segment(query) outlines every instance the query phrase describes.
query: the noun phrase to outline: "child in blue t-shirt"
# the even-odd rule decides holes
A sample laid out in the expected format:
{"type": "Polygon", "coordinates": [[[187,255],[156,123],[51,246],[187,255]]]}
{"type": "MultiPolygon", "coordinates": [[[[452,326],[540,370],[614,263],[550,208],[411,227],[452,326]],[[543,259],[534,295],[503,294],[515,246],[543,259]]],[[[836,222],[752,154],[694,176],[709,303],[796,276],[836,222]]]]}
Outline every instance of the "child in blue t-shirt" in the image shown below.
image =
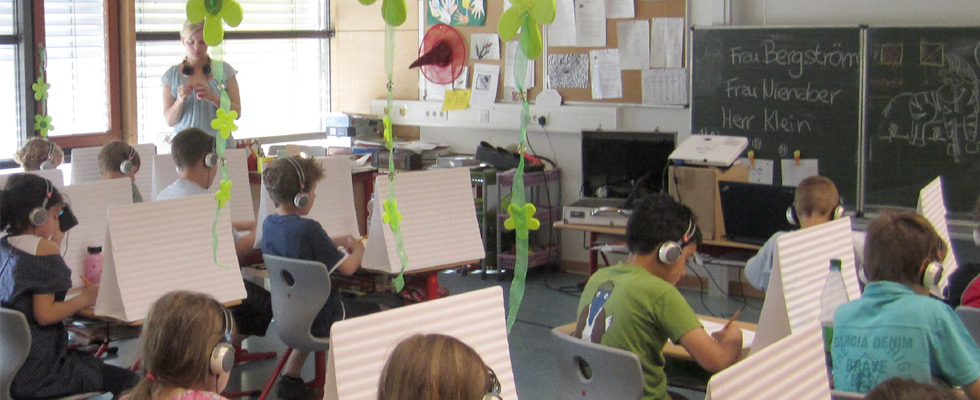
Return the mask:
{"type": "MultiPolygon", "coordinates": [[[[277,159],[263,171],[263,180],[276,206],[276,213],[268,216],[263,223],[262,253],[291,258],[322,262],[331,272],[336,270],[345,275],[351,275],[359,268],[365,250],[363,244],[349,235],[331,238],[317,221],[303,217],[309,214],[316,197],[315,190],[324,173],[321,166],[314,160],[297,157],[277,159]]],[[[380,305],[363,302],[342,300],[336,290],[332,290],[327,302],[314,320],[311,332],[314,336],[325,337],[329,335],[330,328],[335,321],[380,311],[380,305]]],[[[309,352],[293,351],[284,368],[282,376],[277,385],[277,393],[280,398],[292,399],[320,397],[303,383],[300,374],[309,352]]]]}
{"type": "Polygon", "coordinates": [[[936,379],[954,386],[961,386],[969,399],[980,400],[980,350],[953,310],[941,301],[928,296],[931,287],[937,284],[942,272],[941,263],[947,251],[946,246],[925,218],[914,213],[889,213],[876,218],[868,227],[863,268],[869,281],[861,298],[840,306],[835,313],[832,352],[834,389],[852,392],[865,393],[887,378],[898,377],[929,383],[936,379]]]}

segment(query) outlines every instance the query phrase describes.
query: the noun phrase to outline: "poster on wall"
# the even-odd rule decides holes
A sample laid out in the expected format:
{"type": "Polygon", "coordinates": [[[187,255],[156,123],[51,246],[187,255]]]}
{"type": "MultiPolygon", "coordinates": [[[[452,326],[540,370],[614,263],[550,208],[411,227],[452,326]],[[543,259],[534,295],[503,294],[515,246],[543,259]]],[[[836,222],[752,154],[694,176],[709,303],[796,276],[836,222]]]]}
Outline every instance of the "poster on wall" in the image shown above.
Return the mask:
{"type": "Polygon", "coordinates": [[[427,25],[435,25],[441,23],[453,26],[486,26],[486,0],[425,0],[428,11],[426,21],[427,25]]]}

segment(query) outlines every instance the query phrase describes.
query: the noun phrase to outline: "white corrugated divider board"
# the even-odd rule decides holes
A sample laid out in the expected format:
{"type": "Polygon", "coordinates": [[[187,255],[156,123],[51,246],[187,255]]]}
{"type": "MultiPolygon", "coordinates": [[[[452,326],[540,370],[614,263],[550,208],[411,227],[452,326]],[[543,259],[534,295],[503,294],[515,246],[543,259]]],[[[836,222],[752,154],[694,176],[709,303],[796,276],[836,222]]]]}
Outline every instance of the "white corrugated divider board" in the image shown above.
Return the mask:
{"type": "MultiPolygon", "coordinates": [[[[399,173],[395,181],[395,195],[398,210],[403,215],[400,224],[404,245],[409,261],[406,271],[423,269],[484,258],[485,254],[475,210],[469,168],[451,168],[399,173]]],[[[388,196],[388,175],[378,175],[375,184],[375,199],[365,256],[362,261],[362,266],[367,269],[392,273],[399,273],[401,267],[391,226],[382,222],[383,204],[388,196]]]]}
{"type": "Polygon", "coordinates": [[[712,376],[707,385],[706,400],[754,400],[758,399],[777,400],[831,400],[830,385],[826,369],[821,326],[818,322],[812,321],[802,325],[790,335],[769,346],[755,355],[749,357],[712,376]]]}
{"type": "MultiPolygon", "coordinates": [[[[228,177],[232,180],[231,199],[226,206],[231,209],[231,221],[236,222],[254,222],[255,218],[248,175],[247,156],[249,152],[245,149],[228,149],[225,153],[225,158],[228,169],[228,177]]],[[[153,171],[153,197],[154,201],[161,191],[180,177],[171,154],[158,155],[154,158],[153,171]]],[[[211,193],[216,193],[220,188],[221,173],[219,168],[214,177],[211,186],[207,189],[211,193]]]]}
{"type": "Polygon", "coordinates": [[[96,315],[109,316],[126,321],[136,321],[144,318],[151,303],[164,294],[176,290],[186,290],[206,293],[223,303],[243,299],[246,295],[233,242],[229,212],[222,209],[216,228],[219,239],[217,251],[218,261],[223,267],[215,265],[212,253],[212,227],[217,207],[213,195],[203,194],[180,199],[124,205],[109,208],[102,280],[95,309],[96,315]]]}
{"type": "MultiPolygon", "coordinates": [[[[307,217],[317,221],[331,237],[350,235],[357,238],[359,233],[354,205],[353,188],[349,158],[345,156],[331,156],[329,157],[319,157],[315,159],[323,167],[324,176],[316,186],[314,203],[307,217]]],[[[257,220],[255,248],[261,248],[261,241],[262,229],[265,217],[277,211],[263,180],[261,187],[260,202],[257,220]]]]}
{"type": "Polygon", "coordinates": [[[81,279],[84,270],[84,261],[87,255],[87,246],[103,246],[105,241],[107,211],[109,207],[128,204],[132,204],[131,185],[129,179],[113,179],[74,184],[63,189],[71,208],[79,223],[66,234],[62,242],[63,258],[72,272],[72,287],[80,287],[83,283],[81,279]]]}
{"type": "Polygon", "coordinates": [[[941,177],[938,177],[920,191],[917,207],[918,212],[922,214],[932,225],[936,232],[945,243],[948,250],[945,258],[943,262],[943,272],[939,287],[944,291],[948,285],[948,278],[958,267],[958,263],[955,254],[952,250],[949,232],[946,218],[947,214],[942,186],[941,177]]]}
{"type": "MultiPolygon", "coordinates": [[[[75,184],[91,182],[102,180],[101,171],[98,161],[98,155],[102,146],[76,148],[71,150],[71,184],[75,184]]],[[[152,199],[152,174],[156,151],[156,146],[150,142],[131,145],[140,156],[141,166],[135,177],[135,184],[146,202],[152,199]]]]}
{"type": "Polygon", "coordinates": [[[324,400],[373,400],[377,399],[377,390],[383,365],[396,345],[412,335],[436,333],[454,337],[472,347],[495,373],[501,385],[501,398],[505,400],[518,399],[511,362],[501,286],[487,288],[338,322],[331,329],[327,379],[324,391],[324,400]]]}
{"type": "Polygon", "coordinates": [[[770,282],[759,321],[759,327],[751,350],[753,354],[807,324],[819,318],[821,293],[828,273],[831,259],[840,259],[844,283],[850,300],[860,298],[860,291],[856,271],[850,217],[833,221],[781,235],[777,239],[777,253],[770,282]]]}
{"type": "MultiPolygon", "coordinates": [[[[63,171],[59,169],[51,169],[49,170],[42,170],[25,172],[35,175],[40,176],[52,182],[52,185],[60,191],[65,187],[63,171]]],[[[13,175],[17,173],[26,173],[19,169],[10,174],[0,175],[0,188],[5,188],[8,179],[13,175]]]]}

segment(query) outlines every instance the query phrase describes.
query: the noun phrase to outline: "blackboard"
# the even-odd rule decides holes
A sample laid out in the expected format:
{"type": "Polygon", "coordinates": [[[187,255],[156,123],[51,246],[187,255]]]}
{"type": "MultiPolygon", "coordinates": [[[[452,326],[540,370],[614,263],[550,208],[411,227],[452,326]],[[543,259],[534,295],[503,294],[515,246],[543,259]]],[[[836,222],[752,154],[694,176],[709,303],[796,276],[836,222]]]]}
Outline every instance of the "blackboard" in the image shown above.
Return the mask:
{"type": "Polygon", "coordinates": [[[868,28],[867,77],[866,204],[915,207],[919,190],[938,176],[942,176],[947,208],[965,218],[971,219],[980,186],[980,141],[978,135],[980,112],[980,97],[978,91],[980,72],[980,28],[868,28]]]}
{"type": "Polygon", "coordinates": [[[746,136],[757,158],[776,160],[775,183],[780,180],[779,160],[793,157],[794,151],[799,150],[802,157],[819,159],[820,174],[834,180],[845,202],[853,207],[859,188],[857,183],[861,121],[861,29],[854,28],[738,28],[694,29],[692,35],[692,133],[746,136]]]}

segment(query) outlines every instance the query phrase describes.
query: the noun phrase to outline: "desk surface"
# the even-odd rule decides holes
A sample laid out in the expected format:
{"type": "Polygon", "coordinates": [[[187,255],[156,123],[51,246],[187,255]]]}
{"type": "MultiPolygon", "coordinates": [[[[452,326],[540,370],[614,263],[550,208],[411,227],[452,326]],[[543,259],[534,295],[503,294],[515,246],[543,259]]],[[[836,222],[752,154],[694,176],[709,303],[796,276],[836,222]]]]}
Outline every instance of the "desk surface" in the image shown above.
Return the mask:
{"type": "MultiPolygon", "coordinates": [[[[626,231],[625,227],[593,225],[567,224],[563,222],[554,222],[553,227],[561,229],[578,230],[586,232],[604,233],[609,234],[625,235],[626,231]]],[[[751,250],[759,250],[761,246],[750,244],[725,240],[704,240],[703,245],[710,246],[731,248],[751,250]]]]}
{"type": "MultiPolygon", "coordinates": [[[[682,360],[695,361],[683,346],[668,341],[663,350],[664,357],[682,360]]],[[[753,323],[741,321],[736,321],[732,323],[738,327],[745,330],[753,331],[757,330],[758,325],[753,323]]],[[[576,322],[556,327],[559,331],[570,335],[574,330],[576,322]]],[[[698,315],[698,318],[702,320],[711,321],[722,323],[727,323],[727,319],[708,316],[698,315]]],[[[750,348],[743,348],[741,354],[740,359],[744,359],[748,354],[750,348]]]]}

